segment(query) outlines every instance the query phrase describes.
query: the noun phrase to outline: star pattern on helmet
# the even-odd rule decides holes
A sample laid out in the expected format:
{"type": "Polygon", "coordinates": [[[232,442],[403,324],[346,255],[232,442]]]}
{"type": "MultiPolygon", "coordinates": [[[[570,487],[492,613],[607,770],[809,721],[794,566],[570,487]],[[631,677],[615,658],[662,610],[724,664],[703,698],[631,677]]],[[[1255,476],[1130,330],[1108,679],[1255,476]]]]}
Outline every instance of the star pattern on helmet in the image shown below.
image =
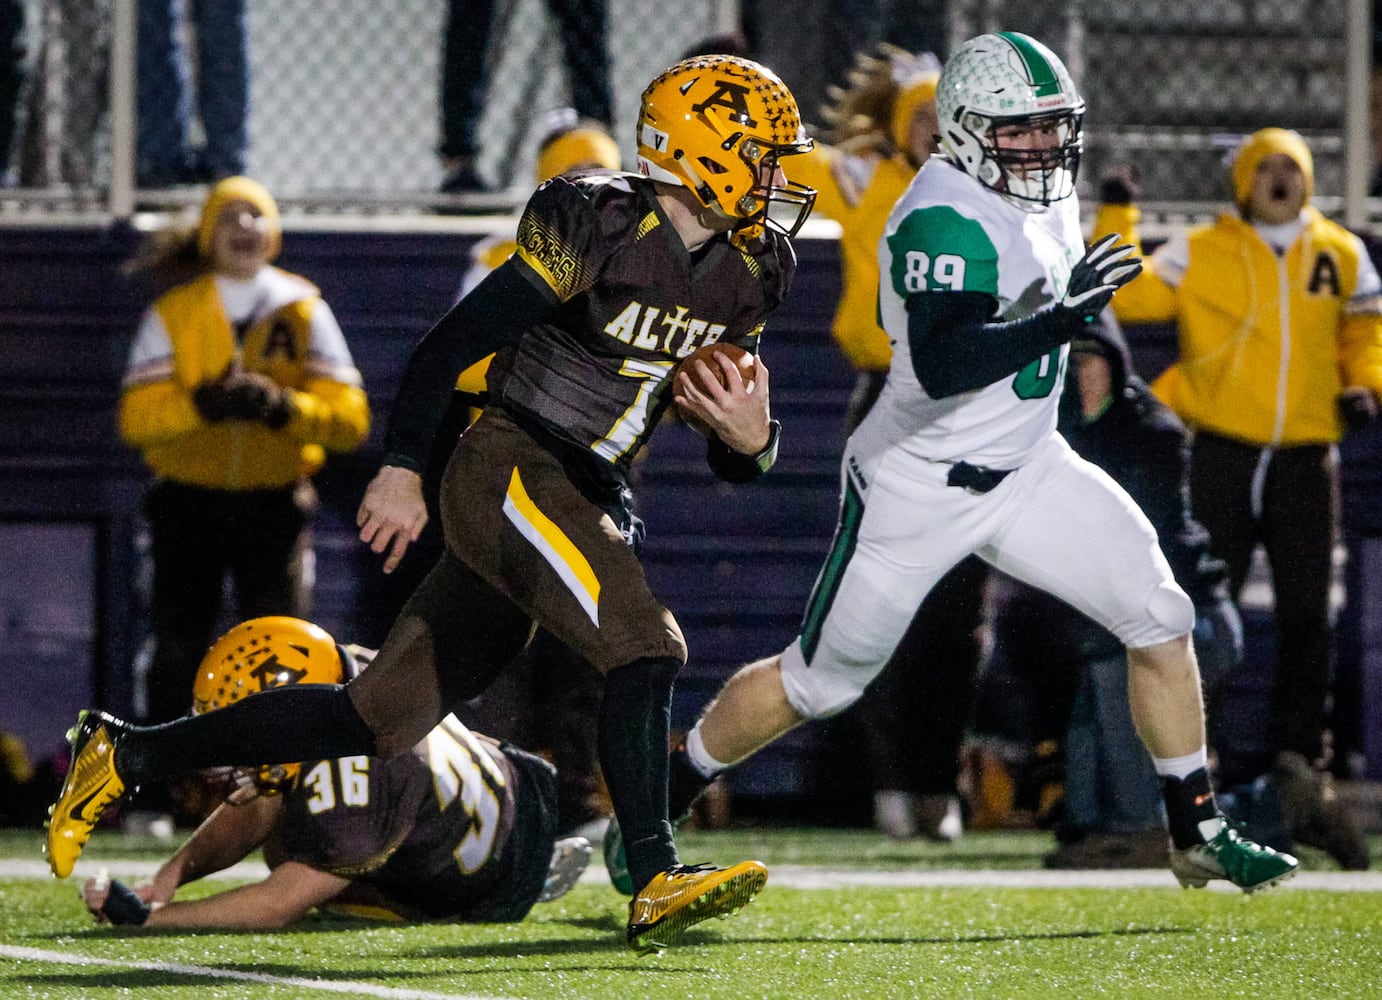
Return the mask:
{"type": "Polygon", "coordinates": [[[800,127],[800,120],[795,101],[783,85],[770,79],[760,77],[752,88],[764,108],[764,115],[770,126],[770,140],[777,145],[796,141],[800,127]]]}

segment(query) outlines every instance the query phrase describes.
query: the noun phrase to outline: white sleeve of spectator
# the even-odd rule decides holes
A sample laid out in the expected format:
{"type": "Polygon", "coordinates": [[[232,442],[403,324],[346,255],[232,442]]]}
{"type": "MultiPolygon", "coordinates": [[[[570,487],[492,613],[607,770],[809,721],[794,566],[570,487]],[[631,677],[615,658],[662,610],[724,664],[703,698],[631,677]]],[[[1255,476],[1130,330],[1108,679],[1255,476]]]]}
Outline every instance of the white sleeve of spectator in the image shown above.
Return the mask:
{"type": "Polygon", "coordinates": [[[172,369],[172,347],[170,335],[158,310],[151,307],[144,312],[131,347],[124,381],[125,385],[152,381],[170,376],[172,369]]]}
{"type": "Polygon", "coordinates": [[[1382,315],[1382,281],[1363,241],[1355,236],[1359,263],[1355,285],[1349,301],[1345,306],[1345,313],[1352,315],[1382,315]]]}
{"type": "Polygon", "coordinates": [[[1181,283],[1189,263],[1189,251],[1188,236],[1185,231],[1179,231],[1172,236],[1153,253],[1149,263],[1153,272],[1172,288],[1177,288],[1181,283]]]}
{"type": "Polygon", "coordinates": [[[310,324],[309,368],[314,375],[349,384],[360,384],[362,380],[356,367],[342,331],[330,307],[324,300],[318,299],[313,306],[310,324]]]}

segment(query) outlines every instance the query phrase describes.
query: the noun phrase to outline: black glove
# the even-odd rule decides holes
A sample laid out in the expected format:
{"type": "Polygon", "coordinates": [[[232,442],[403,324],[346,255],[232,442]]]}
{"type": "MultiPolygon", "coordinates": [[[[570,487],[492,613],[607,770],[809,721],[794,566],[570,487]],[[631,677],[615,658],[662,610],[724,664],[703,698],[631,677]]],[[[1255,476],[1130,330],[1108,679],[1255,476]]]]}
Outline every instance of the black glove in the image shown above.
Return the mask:
{"type": "Polygon", "coordinates": [[[1350,429],[1360,429],[1377,418],[1379,411],[1379,402],[1377,396],[1368,388],[1358,387],[1342,392],[1337,399],[1337,405],[1341,417],[1350,429]]]}
{"type": "Polygon", "coordinates": [[[223,379],[199,383],[192,391],[192,401],[200,416],[209,423],[219,423],[234,416],[231,400],[229,384],[223,379]]]}
{"type": "Polygon", "coordinates": [[[108,894],[100,912],[114,925],[144,925],[151,911],[151,907],[131,889],[117,880],[110,880],[108,887],[108,894]]]}
{"type": "Polygon", "coordinates": [[[1111,170],[1101,178],[1099,190],[1101,203],[1116,205],[1128,205],[1140,199],[1142,192],[1140,181],[1140,173],[1135,166],[1125,165],[1111,170]]]}
{"type": "Polygon", "coordinates": [[[246,374],[233,379],[229,384],[228,391],[230,415],[239,419],[261,422],[272,429],[284,427],[292,415],[292,407],[287,391],[264,375],[246,374]]]}
{"type": "Polygon", "coordinates": [[[1088,250],[1085,256],[1072,270],[1066,292],[1057,306],[1079,315],[1085,323],[1094,322],[1119,287],[1131,280],[1143,269],[1140,258],[1127,259],[1137,251],[1131,244],[1114,245],[1120,238],[1119,234],[1109,234],[1088,250]]]}

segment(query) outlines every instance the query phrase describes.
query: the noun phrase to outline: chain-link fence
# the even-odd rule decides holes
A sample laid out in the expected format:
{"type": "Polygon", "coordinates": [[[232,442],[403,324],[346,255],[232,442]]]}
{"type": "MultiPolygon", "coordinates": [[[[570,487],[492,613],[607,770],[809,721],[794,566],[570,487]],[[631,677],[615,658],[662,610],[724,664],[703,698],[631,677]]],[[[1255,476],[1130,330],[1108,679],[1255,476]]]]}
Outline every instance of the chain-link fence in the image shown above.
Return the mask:
{"type": "MultiPolygon", "coordinates": [[[[442,179],[439,95],[443,84],[442,56],[448,10],[446,0],[335,0],[261,0],[249,3],[253,60],[250,170],[288,197],[336,191],[387,194],[436,191],[442,179]]],[[[478,131],[478,173],[493,187],[523,186],[530,180],[543,112],[573,102],[559,35],[548,0],[497,0],[485,58],[488,87],[478,131]]],[[[673,4],[609,0],[606,40],[614,132],[632,163],[632,127],[643,85],[695,41],[720,29],[728,5],[710,0],[673,4]]]]}
{"type": "MultiPolygon", "coordinates": [[[[748,40],[792,85],[809,94],[820,92],[838,31],[801,32],[800,25],[858,23],[856,45],[871,35],[917,44],[918,25],[946,30],[931,46],[944,53],[974,32],[1009,28],[1029,31],[1066,58],[1088,101],[1084,190],[1114,163],[1134,163],[1142,173],[1147,204],[1203,206],[1227,195],[1223,156],[1243,134],[1270,124],[1296,128],[1306,136],[1316,155],[1316,191],[1334,208],[1347,191],[1349,139],[1370,131],[1356,75],[1349,84],[1350,9],[1366,0],[1084,0],[1037,4],[1021,0],[795,0],[790,17],[796,39],[789,48],[773,44],[783,29],[785,5],[769,0],[388,0],[0,0],[26,12],[14,155],[2,206],[10,211],[40,203],[104,205],[118,169],[111,135],[123,120],[133,132],[134,110],[110,106],[110,79],[128,71],[133,105],[135,67],[111,58],[121,6],[138,7],[140,32],[146,32],[149,9],[170,10],[193,63],[206,10],[242,8],[248,64],[248,139],[241,168],[262,179],[285,201],[349,210],[433,206],[444,180],[442,111],[448,14],[463,15],[452,37],[454,52],[484,45],[485,90],[475,134],[474,172],[490,189],[521,191],[529,182],[544,111],[573,101],[558,13],[605,10],[604,45],[592,23],[585,46],[606,56],[612,129],[631,164],[633,124],[642,85],[701,38],[741,25],[776,35],[748,40]]],[[[189,147],[212,149],[204,119],[225,115],[194,103],[189,147]]],[[[177,201],[165,175],[128,169],[147,203],[153,187],[177,201]]],[[[224,22],[202,57],[202,75],[224,69],[210,60],[226,47],[224,22]]],[[[124,44],[143,77],[148,70],[148,45],[124,44]]],[[[182,179],[198,180],[196,162],[182,179]]]]}
{"type": "Polygon", "coordinates": [[[1338,0],[1204,0],[1196,4],[1122,0],[1089,6],[1084,38],[1086,92],[1090,107],[1090,165],[1093,173],[1113,159],[1127,159],[1140,167],[1147,198],[1219,200],[1229,193],[1222,156],[1242,135],[1268,125],[1297,129],[1307,137],[1315,155],[1317,189],[1336,196],[1343,194],[1345,102],[1345,12],[1338,0]],[[1156,29],[1145,27],[1149,12],[1156,29]]]}
{"type": "MultiPolygon", "coordinates": [[[[457,4],[459,43],[483,46],[482,113],[475,132],[479,173],[494,190],[528,184],[544,112],[572,101],[555,12],[565,6],[580,15],[605,7],[606,38],[591,31],[588,45],[605,53],[610,84],[610,125],[632,163],[632,132],[642,86],[693,44],[738,23],[738,5],[732,0],[685,0],[676,4],[618,0],[557,3],[553,0],[495,0],[479,3],[442,0],[76,0],[16,0],[25,10],[15,147],[9,174],[10,206],[29,200],[84,204],[99,200],[112,183],[111,131],[120,118],[108,99],[112,25],[120,3],[137,4],[143,49],[130,42],[140,74],[150,73],[148,7],[169,9],[190,86],[189,158],[169,169],[134,174],[147,203],[150,189],[200,179],[197,153],[212,146],[205,97],[195,92],[199,74],[205,91],[221,92],[234,82],[210,73],[217,48],[199,53],[197,31],[206,8],[241,8],[248,62],[247,143],[241,168],[266,182],[283,200],[362,206],[424,204],[434,199],[443,178],[441,111],[448,15],[457,4]]],[[[222,22],[214,42],[230,45],[222,22]]]]}
{"type": "Polygon", "coordinates": [[[1243,136],[1267,125],[1297,129],[1307,138],[1316,159],[1316,192],[1332,205],[1345,195],[1349,0],[1090,0],[1044,5],[1006,0],[974,0],[952,6],[951,39],[999,28],[1018,28],[1046,40],[1068,63],[1088,103],[1081,190],[1088,195],[1102,173],[1116,164],[1133,164],[1141,173],[1146,201],[1196,212],[1194,203],[1223,202],[1229,194],[1225,159],[1243,136]]]}

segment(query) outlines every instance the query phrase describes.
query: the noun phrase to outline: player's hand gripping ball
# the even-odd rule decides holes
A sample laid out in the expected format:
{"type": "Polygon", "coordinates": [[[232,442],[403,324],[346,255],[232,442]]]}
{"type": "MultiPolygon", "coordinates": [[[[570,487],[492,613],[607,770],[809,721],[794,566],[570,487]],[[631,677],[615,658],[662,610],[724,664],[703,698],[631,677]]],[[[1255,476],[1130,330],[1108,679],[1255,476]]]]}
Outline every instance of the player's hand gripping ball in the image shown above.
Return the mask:
{"type": "MultiPolygon", "coordinates": [[[[737,367],[746,386],[751,389],[756,368],[754,356],[742,347],[731,343],[714,342],[699,347],[679,363],[673,373],[674,385],[677,374],[685,373],[695,388],[703,392],[728,388],[728,376],[717,359],[717,355],[723,355],[737,367]],[[697,365],[698,361],[704,364],[704,369],[697,365]]],[[[678,403],[677,410],[684,423],[706,436],[710,433],[710,428],[699,418],[678,403]]]]}

